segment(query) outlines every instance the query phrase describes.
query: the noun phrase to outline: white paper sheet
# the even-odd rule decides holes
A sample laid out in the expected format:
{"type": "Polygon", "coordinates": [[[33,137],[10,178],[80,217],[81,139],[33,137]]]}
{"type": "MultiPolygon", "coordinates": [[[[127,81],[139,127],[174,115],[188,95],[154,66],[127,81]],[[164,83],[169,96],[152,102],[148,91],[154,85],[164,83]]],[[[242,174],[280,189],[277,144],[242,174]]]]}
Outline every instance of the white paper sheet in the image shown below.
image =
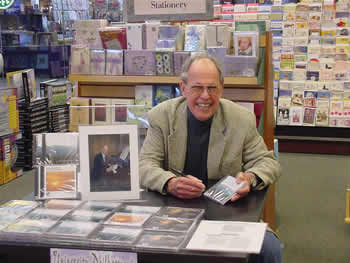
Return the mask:
{"type": "Polygon", "coordinates": [[[239,222],[227,221],[222,221],[202,220],[187,246],[186,249],[194,250],[217,251],[227,252],[250,253],[259,254],[261,249],[267,225],[266,223],[239,222]]]}

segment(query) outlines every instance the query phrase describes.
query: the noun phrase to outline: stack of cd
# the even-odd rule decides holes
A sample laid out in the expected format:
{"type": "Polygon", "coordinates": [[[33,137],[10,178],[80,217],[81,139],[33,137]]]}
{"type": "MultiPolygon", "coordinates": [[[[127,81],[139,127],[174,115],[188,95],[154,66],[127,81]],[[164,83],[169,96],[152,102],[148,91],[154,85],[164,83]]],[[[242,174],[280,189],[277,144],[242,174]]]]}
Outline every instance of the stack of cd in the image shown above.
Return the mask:
{"type": "Polygon", "coordinates": [[[24,163],[24,170],[28,170],[32,169],[33,164],[32,151],[32,146],[33,134],[38,133],[49,132],[49,121],[48,102],[48,98],[41,98],[33,101],[29,102],[25,100],[19,100],[18,102],[20,126],[20,130],[22,134],[23,138],[17,142],[18,149],[19,155],[24,160],[19,160],[24,163]]]}
{"type": "Polygon", "coordinates": [[[50,132],[67,132],[69,127],[69,104],[63,104],[65,105],[61,105],[51,106],[49,110],[49,124],[50,132]]]}

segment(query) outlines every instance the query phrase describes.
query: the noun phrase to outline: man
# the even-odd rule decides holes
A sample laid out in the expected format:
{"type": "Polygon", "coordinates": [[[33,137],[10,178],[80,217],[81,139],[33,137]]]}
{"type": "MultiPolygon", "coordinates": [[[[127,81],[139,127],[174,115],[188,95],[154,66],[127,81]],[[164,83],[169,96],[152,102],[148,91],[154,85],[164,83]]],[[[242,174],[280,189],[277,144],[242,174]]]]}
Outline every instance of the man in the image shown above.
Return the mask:
{"type": "MultiPolygon", "coordinates": [[[[253,113],[230,101],[222,99],[224,78],[221,69],[213,58],[206,56],[191,57],[184,65],[181,77],[180,88],[183,96],[160,104],[151,110],[148,115],[150,126],[140,154],[140,173],[142,186],[166,194],[170,194],[180,198],[187,199],[199,197],[206,188],[208,179],[219,179],[228,174],[236,177],[238,182],[247,181],[246,186],[240,189],[230,201],[234,201],[247,195],[251,189],[259,190],[274,182],[280,174],[280,166],[274,158],[273,153],[268,151],[261,136],[257,133],[255,117],[253,113]],[[188,176],[177,177],[171,170],[174,169],[180,170],[188,176]]],[[[262,251],[256,262],[281,262],[281,252],[280,243],[274,235],[270,232],[265,235],[262,251]]]]}
{"type": "Polygon", "coordinates": [[[104,145],[100,153],[96,154],[94,158],[93,171],[92,175],[94,179],[96,179],[100,178],[106,174],[107,173],[112,172],[112,167],[109,167],[108,163],[107,162],[108,151],[109,151],[108,145],[104,145]]]}

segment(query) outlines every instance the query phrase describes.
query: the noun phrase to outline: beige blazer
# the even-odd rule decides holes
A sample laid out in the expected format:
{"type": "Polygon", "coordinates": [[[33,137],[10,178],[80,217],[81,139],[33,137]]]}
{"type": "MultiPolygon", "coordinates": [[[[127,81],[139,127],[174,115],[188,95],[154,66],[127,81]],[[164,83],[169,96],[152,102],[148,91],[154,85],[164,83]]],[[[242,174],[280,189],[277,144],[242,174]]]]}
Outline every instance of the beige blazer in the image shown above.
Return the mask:
{"type": "MultiPolygon", "coordinates": [[[[252,172],[259,176],[262,182],[255,188],[259,190],[272,183],[280,176],[280,166],[274,157],[273,152],[267,150],[266,146],[262,138],[258,133],[256,127],[255,115],[239,105],[224,99],[220,99],[220,103],[212,121],[210,134],[207,166],[209,179],[218,179],[226,175],[230,175],[235,176],[239,171],[252,172]]],[[[163,189],[164,185],[168,180],[176,175],[170,172],[168,168],[174,168],[182,171],[184,169],[187,146],[187,103],[184,96],[161,103],[150,111],[148,116],[150,125],[140,155],[140,172],[141,186],[146,188],[164,193],[163,189]]]]}

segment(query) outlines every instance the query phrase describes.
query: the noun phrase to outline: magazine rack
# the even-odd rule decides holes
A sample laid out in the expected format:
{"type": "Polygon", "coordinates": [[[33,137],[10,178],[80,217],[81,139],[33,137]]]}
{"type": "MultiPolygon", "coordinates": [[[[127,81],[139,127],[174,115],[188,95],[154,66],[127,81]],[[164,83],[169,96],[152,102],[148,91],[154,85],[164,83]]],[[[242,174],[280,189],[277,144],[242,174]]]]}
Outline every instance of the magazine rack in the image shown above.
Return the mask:
{"type": "MultiPolygon", "coordinates": [[[[274,127],[273,104],[273,85],[272,40],[272,36],[271,32],[266,32],[265,59],[265,64],[263,68],[264,72],[264,81],[259,85],[257,77],[224,77],[225,88],[223,94],[223,98],[235,101],[256,102],[264,102],[264,109],[263,124],[264,130],[263,137],[268,149],[273,151],[274,147],[274,127]]],[[[135,98],[135,85],[172,84],[179,84],[179,77],[175,76],[106,76],[70,74],[69,81],[78,81],[78,96],[85,97],[104,97],[127,98],[135,98]]],[[[271,185],[267,196],[263,218],[269,225],[272,229],[276,230],[275,207],[275,193],[274,185],[271,185]]]]}

